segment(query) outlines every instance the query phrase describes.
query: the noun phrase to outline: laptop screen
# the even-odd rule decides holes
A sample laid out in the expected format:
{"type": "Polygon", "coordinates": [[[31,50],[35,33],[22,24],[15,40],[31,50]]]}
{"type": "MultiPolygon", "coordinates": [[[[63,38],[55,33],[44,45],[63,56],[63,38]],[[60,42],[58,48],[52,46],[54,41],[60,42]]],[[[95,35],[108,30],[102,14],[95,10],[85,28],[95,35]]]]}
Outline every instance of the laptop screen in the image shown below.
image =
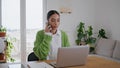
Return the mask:
{"type": "Polygon", "coordinates": [[[67,47],[63,47],[58,49],[58,52],[56,66],[59,67],[71,66],[80,65],[84,65],[86,62],[89,51],[89,46],[87,45],[83,46],[79,46],[67,47]]]}

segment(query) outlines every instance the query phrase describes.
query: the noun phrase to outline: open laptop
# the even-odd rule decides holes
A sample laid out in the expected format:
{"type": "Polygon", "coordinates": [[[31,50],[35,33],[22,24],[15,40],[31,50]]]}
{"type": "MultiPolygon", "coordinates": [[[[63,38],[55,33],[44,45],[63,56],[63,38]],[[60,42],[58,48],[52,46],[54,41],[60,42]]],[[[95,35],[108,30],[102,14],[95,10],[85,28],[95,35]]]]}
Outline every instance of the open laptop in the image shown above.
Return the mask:
{"type": "Polygon", "coordinates": [[[50,64],[53,65],[53,66],[58,68],[59,67],[65,67],[72,66],[85,65],[87,60],[88,52],[89,54],[89,46],[87,45],[83,46],[79,46],[69,47],[63,47],[58,49],[58,52],[57,59],[56,63],[54,62],[50,64]]]}

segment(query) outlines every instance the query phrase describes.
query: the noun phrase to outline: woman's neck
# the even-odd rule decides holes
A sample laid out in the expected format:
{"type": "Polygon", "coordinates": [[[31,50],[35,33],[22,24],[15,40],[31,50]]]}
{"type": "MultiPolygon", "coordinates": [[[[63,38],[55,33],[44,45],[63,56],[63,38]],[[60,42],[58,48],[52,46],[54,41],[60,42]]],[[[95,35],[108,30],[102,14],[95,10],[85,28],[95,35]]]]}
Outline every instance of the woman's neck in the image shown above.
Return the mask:
{"type": "Polygon", "coordinates": [[[56,30],[52,30],[52,34],[56,34],[57,32],[57,28],[56,30]]]}

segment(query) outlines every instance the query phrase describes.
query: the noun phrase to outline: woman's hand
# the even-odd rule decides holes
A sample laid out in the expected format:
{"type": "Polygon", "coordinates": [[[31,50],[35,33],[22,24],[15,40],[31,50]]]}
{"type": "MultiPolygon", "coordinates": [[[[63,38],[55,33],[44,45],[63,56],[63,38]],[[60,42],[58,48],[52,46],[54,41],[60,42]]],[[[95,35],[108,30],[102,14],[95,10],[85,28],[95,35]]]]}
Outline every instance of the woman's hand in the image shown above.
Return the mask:
{"type": "Polygon", "coordinates": [[[50,32],[50,34],[52,30],[51,25],[48,25],[48,23],[45,28],[45,32],[50,32]]]}
{"type": "Polygon", "coordinates": [[[51,25],[49,24],[47,24],[45,30],[45,32],[49,32],[53,34],[55,34],[57,30],[58,29],[53,29],[51,25]]]}

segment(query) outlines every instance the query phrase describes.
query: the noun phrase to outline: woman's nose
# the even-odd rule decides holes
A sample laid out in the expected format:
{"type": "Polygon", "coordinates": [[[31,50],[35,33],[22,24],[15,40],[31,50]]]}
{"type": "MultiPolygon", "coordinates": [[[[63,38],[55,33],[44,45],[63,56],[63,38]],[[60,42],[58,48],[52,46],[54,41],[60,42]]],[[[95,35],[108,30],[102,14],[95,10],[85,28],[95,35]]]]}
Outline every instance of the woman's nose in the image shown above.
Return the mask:
{"type": "Polygon", "coordinates": [[[57,25],[58,22],[57,21],[53,24],[57,25]]]}

